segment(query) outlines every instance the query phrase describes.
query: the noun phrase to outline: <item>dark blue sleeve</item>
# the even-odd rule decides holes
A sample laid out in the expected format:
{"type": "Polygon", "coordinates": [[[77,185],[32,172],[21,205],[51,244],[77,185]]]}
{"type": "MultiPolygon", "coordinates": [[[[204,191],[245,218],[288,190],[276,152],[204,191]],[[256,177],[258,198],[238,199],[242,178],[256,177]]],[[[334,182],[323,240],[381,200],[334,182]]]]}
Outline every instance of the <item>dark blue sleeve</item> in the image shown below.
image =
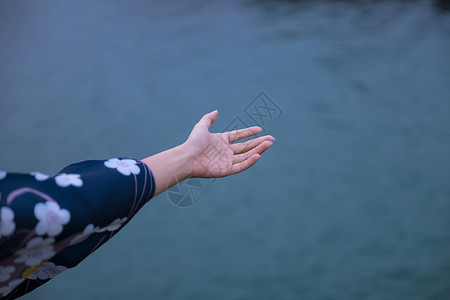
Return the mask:
{"type": "Polygon", "coordinates": [[[71,164],[52,177],[39,173],[17,174],[0,171],[0,299],[14,299],[31,291],[69,268],[74,267],[118,232],[154,194],[155,184],[151,171],[143,162],[128,158],[115,158],[106,160],[90,160],[71,164]]]}

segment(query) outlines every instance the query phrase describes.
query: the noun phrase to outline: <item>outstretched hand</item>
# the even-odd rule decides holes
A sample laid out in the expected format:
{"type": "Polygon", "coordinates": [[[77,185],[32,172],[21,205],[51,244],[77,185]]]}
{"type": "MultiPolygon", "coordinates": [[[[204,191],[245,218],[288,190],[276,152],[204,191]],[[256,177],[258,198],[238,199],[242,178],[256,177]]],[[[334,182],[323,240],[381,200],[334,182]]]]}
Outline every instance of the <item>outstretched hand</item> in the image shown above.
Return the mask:
{"type": "Polygon", "coordinates": [[[244,171],[256,163],[262,153],[270,147],[274,138],[268,135],[251,139],[244,142],[234,143],[238,141],[257,134],[263,130],[260,127],[256,126],[238,130],[220,133],[210,133],[209,128],[216,120],[218,116],[218,111],[216,110],[203,116],[199,122],[194,127],[183,146],[189,153],[191,160],[191,168],[192,172],[189,177],[211,178],[214,177],[224,177],[244,171]]]}
{"type": "Polygon", "coordinates": [[[244,142],[236,142],[259,133],[262,129],[258,126],[232,131],[220,133],[212,133],[208,130],[213,122],[217,119],[218,112],[217,110],[205,115],[201,119],[194,127],[185,143],[178,146],[143,159],[142,161],[148,165],[152,171],[156,184],[154,196],[155,196],[168,189],[174,185],[190,177],[204,178],[223,177],[238,173],[247,169],[256,163],[262,153],[270,147],[274,138],[268,135],[251,139],[244,142]]]}

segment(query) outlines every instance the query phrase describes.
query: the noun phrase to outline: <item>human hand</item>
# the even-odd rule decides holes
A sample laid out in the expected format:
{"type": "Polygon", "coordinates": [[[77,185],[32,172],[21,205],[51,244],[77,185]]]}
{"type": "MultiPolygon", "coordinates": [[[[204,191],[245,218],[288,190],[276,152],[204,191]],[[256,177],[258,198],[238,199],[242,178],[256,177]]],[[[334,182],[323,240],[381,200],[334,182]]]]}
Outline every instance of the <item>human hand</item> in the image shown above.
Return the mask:
{"type": "Polygon", "coordinates": [[[203,116],[199,122],[194,127],[185,143],[181,146],[187,151],[190,163],[189,164],[190,173],[189,177],[208,178],[224,177],[244,171],[256,163],[262,153],[270,147],[274,138],[270,135],[254,138],[244,142],[234,143],[263,131],[260,127],[256,126],[238,130],[220,133],[213,133],[209,132],[209,128],[216,120],[218,116],[218,111],[216,110],[203,116]]]}
{"type": "Polygon", "coordinates": [[[213,133],[209,132],[209,128],[217,118],[218,112],[217,110],[205,115],[201,119],[194,127],[185,143],[141,160],[148,165],[152,171],[156,184],[154,196],[159,194],[173,186],[173,185],[190,177],[205,178],[209,178],[224,177],[244,171],[256,163],[262,153],[270,147],[274,138],[269,135],[256,138],[243,142],[235,143],[236,142],[259,133],[262,129],[258,126],[232,131],[220,133],[213,133]]]}

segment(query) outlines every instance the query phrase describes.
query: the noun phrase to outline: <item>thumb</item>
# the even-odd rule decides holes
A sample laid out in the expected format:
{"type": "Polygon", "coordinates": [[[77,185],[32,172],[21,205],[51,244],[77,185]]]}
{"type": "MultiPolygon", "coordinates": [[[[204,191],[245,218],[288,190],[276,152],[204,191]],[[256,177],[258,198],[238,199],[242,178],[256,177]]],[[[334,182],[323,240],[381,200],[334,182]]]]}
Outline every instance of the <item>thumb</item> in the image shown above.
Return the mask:
{"type": "Polygon", "coordinates": [[[197,124],[198,125],[206,126],[208,128],[215,122],[218,116],[218,110],[214,110],[214,111],[204,115],[197,124]]]}

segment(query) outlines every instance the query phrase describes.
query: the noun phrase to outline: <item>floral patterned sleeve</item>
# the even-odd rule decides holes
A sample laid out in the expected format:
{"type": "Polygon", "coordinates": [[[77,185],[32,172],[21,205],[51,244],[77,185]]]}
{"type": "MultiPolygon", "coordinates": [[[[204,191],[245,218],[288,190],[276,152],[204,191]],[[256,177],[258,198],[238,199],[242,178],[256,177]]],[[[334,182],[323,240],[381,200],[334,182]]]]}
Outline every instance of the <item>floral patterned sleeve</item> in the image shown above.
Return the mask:
{"type": "Polygon", "coordinates": [[[114,158],[107,160],[90,160],[69,165],[53,177],[36,172],[29,174],[16,174],[0,171],[0,299],[14,299],[31,291],[67,269],[74,267],[118,232],[154,194],[155,184],[151,171],[143,162],[127,158],[114,158]]]}

